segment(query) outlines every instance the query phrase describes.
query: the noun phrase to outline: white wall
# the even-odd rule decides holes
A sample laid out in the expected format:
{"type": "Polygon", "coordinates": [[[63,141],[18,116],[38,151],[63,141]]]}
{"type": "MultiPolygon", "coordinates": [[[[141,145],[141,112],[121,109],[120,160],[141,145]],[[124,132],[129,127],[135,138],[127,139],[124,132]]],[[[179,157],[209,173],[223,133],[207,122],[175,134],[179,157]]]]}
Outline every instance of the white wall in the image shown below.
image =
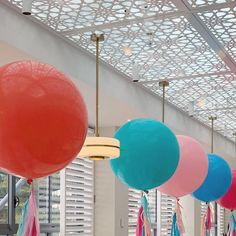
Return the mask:
{"type": "MultiPolygon", "coordinates": [[[[128,235],[128,188],[119,182],[112,172],[110,166],[109,161],[105,160],[106,161],[95,161],[95,194],[96,198],[95,205],[95,236],[124,236],[128,235]]],[[[116,129],[117,128],[102,128],[100,134],[101,136],[112,137],[116,129]]]]}

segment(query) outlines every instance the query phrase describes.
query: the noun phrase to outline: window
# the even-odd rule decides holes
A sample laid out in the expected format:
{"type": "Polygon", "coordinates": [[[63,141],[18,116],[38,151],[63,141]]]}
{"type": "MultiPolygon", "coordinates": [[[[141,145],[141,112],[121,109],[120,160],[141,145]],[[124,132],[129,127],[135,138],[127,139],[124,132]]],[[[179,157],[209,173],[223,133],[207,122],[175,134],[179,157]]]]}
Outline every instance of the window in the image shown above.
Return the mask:
{"type": "Polygon", "coordinates": [[[73,162],[62,171],[61,172],[61,231],[62,235],[81,235],[92,236],[93,234],[94,196],[94,183],[93,172],[94,174],[93,166],[93,162],[89,160],[85,159],[76,158],[73,162]]]}
{"type": "MultiPolygon", "coordinates": [[[[0,224],[1,224],[0,231],[0,235],[13,234],[17,232],[18,225],[20,221],[21,217],[21,211],[24,204],[29,195],[30,186],[26,182],[26,180],[0,173],[0,181],[1,185],[0,192],[0,213],[1,217],[0,224]],[[15,207],[15,202],[18,202],[15,207]],[[8,226],[11,225],[11,227],[8,226]]],[[[59,174],[55,174],[52,176],[48,177],[37,180],[34,181],[34,186],[36,190],[36,195],[38,199],[39,213],[40,222],[41,226],[41,232],[50,233],[59,233],[59,205],[60,198],[55,195],[56,190],[58,193],[59,185],[59,174]],[[53,223],[58,223],[58,224],[51,224],[53,223]]]]}
{"type": "Polygon", "coordinates": [[[217,208],[218,212],[218,218],[217,222],[218,226],[218,235],[221,236],[222,236],[225,231],[224,232],[225,224],[224,226],[225,222],[225,212],[224,208],[219,205],[218,206],[217,208]]]}
{"type": "Polygon", "coordinates": [[[136,234],[136,229],[137,217],[140,205],[141,191],[136,190],[129,188],[128,193],[128,235],[131,236],[135,236],[136,234]]]}
{"type": "Polygon", "coordinates": [[[166,236],[171,234],[172,219],[174,211],[175,211],[176,199],[165,194],[159,193],[158,191],[158,200],[159,212],[160,212],[158,222],[158,235],[162,236],[166,236]]]}
{"type": "Polygon", "coordinates": [[[5,174],[0,172],[0,224],[7,224],[8,222],[8,209],[7,202],[8,184],[8,176],[5,174]]]}
{"type": "MultiPolygon", "coordinates": [[[[224,232],[224,216],[224,212],[223,209],[220,209],[220,206],[214,202],[213,201],[210,205],[212,212],[212,223],[213,221],[212,228],[210,234],[210,236],[214,236],[216,235],[215,232],[217,229],[217,235],[221,235],[223,234],[219,232],[224,232]],[[222,214],[223,212],[223,215],[221,217],[220,214],[222,214]],[[221,212],[219,215],[219,210],[221,212]],[[222,226],[223,224],[223,228],[222,226]]],[[[202,202],[201,203],[201,220],[205,213],[206,215],[207,208],[207,204],[202,202]]]]}
{"type": "MultiPolygon", "coordinates": [[[[136,229],[137,217],[140,206],[141,192],[142,191],[135,190],[130,188],[128,194],[128,235],[131,236],[135,236],[136,234],[136,229]]],[[[148,192],[149,211],[153,235],[156,235],[156,225],[157,220],[156,205],[156,190],[152,190],[148,192]]]]}
{"type": "MultiPolygon", "coordinates": [[[[60,235],[81,235],[92,236],[93,234],[93,225],[94,209],[93,205],[94,201],[94,181],[93,177],[94,173],[93,166],[93,162],[89,160],[76,158],[72,163],[63,170],[50,176],[34,181],[34,185],[38,202],[40,226],[42,236],[46,235],[55,236],[59,235],[60,230],[65,233],[60,235]]],[[[21,210],[25,202],[29,195],[30,186],[26,182],[26,180],[7,175],[0,172],[0,235],[13,234],[17,233],[18,223],[20,222],[21,210]],[[19,205],[14,209],[14,195],[19,199],[19,205]],[[9,224],[12,224],[12,230],[9,230],[9,224]]],[[[92,129],[88,129],[88,134],[92,133],[92,129]]]]}

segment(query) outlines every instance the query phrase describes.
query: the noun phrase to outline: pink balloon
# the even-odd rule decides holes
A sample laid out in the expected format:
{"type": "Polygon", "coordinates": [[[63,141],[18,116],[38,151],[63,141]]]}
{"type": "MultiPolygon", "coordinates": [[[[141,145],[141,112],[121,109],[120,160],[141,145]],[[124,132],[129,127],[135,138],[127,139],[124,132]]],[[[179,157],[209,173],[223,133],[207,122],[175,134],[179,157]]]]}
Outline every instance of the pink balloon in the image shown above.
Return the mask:
{"type": "Polygon", "coordinates": [[[236,169],[234,170],[232,170],[232,182],[230,187],[227,193],[221,198],[216,202],[221,205],[223,207],[232,210],[236,210],[236,169]]]}
{"type": "Polygon", "coordinates": [[[164,193],[178,198],[193,192],[202,184],[206,177],[208,172],[208,159],[207,155],[199,142],[194,139],[190,137],[181,135],[177,135],[177,139],[179,143],[180,151],[180,158],[178,166],[173,176],[166,182],[157,189],[164,193]]]}

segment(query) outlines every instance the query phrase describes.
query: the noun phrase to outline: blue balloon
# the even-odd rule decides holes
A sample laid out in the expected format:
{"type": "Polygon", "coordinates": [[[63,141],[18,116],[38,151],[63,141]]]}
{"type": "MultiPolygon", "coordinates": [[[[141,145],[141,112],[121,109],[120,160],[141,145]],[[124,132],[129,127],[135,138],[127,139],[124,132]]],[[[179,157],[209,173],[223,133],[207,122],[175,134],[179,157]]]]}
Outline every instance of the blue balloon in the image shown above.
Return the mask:
{"type": "Polygon", "coordinates": [[[231,169],[227,162],[221,157],[217,155],[213,154],[208,154],[209,165],[208,168],[208,174],[206,178],[202,184],[192,195],[199,200],[207,203],[218,199],[224,195],[228,190],[231,184],[232,178],[232,174],[231,169]]]}
{"type": "Polygon", "coordinates": [[[120,181],[133,188],[140,190],[148,190],[159,186],[168,180],[174,173],[177,167],[179,160],[179,147],[177,139],[171,130],[161,122],[149,119],[138,119],[127,122],[115,133],[115,137],[120,141],[120,157],[110,161],[111,168],[120,181]]]}

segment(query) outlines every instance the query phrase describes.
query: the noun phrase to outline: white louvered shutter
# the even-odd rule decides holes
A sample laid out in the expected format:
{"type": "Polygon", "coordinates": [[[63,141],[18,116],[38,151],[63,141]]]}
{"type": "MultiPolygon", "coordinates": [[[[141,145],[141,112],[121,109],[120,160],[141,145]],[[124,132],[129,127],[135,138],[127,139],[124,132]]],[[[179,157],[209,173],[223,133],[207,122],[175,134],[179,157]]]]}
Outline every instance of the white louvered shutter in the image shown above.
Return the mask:
{"type": "MultiPolygon", "coordinates": [[[[129,236],[135,236],[136,234],[136,228],[138,211],[140,207],[140,200],[142,195],[141,191],[136,190],[132,189],[129,189],[128,204],[129,215],[128,216],[128,228],[129,236]]],[[[156,192],[155,190],[151,190],[148,194],[149,212],[151,222],[150,222],[152,227],[152,231],[153,233],[156,228],[156,218],[157,220],[156,211],[156,192]]]]}
{"type": "Polygon", "coordinates": [[[218,213],[218,222],[217,220],[218,228],[218,235],[221,236],[222,236],[224,232],[225,222],[225,212],[224,208],[219,205],[218,204],[218,209],[217,207],[218,213]]]}
{"type": "Polygon", "coordinates": [[[173,216],[174,210],[175,212],[176,199],[165,194],[159,194],[160,202],[160,208],[159,212],[160,212],[159,226],[160,228],[158,230],[160,236],[169,236],[171,233],[172,218],[173,216]]]}
{"type": "Polygon", "coordinates": [[[156,196],[157,192],[156,190],[153,190],[149,191],[148,195],[149,211],[150,218],[151,222],[150,221],[152,228],[152,230],[153,236],[156,231],[157,227],[157,194],[156,196]]]}
{"type": "Polygon", "coordinates": [[[136,190],[129,188],[128,195],[128,235],[131,236],[135,236],[136,234],[136,229],[137,217],[140,205],[141,191],[136,190]]]}
{"type": "MultiPolygon", "coordinates": [[[[210,236],[214,236],[215,234],[215,228],[216,230],[215,226],[214,221],[215,223],[215,202],[211,202],[213,203],[210,203],[210,205],[212,213],[212,223],[213,221],[212,228],[210,234],[210,236]]],[[[201,221],[204,215],[205,215],[207,211],[207,207],[208,207],[206,203],[202,202],[201,203],[201,221]]],[[[219,226],[219,221],[217,223],[218,228],[217,226],[218,229],[219,226]]],[[[219,234],[218,234],[219,236],[221,235],[219,234]]],[[[219,218],[217,219],[219,220],[219,218]]],[[[218,207],[217,208],[218,210],[218,207]]]]}
{"type": "Polygon", "coordinates": [[[76,236],[80,235],[87,236],[92,236],[93,234],[94,203],[94,177],[93,162],[89,160],[77,158],[61,172],[61,211],[61,236],[64,235],[76,236]]]}
{"type": "Polygon", "coordinates": [[[203,202],[200,203],[201,211],[201,220],[202,218],[206,213],[207,211],[207,204],[203,202]]]}
{"type": "Polygon", "coordinates": [[[40,223],[54,223],[59,224],[60,222],[60,209],[59,211],[60,203],[60,176],[59,172],[54,174],[53,175],[38,179],[35,183],[35,189],[36,189],[39,212],[39,217],[40,223]],[[50,212],[49,210],[50,207],[50,212]]]}

